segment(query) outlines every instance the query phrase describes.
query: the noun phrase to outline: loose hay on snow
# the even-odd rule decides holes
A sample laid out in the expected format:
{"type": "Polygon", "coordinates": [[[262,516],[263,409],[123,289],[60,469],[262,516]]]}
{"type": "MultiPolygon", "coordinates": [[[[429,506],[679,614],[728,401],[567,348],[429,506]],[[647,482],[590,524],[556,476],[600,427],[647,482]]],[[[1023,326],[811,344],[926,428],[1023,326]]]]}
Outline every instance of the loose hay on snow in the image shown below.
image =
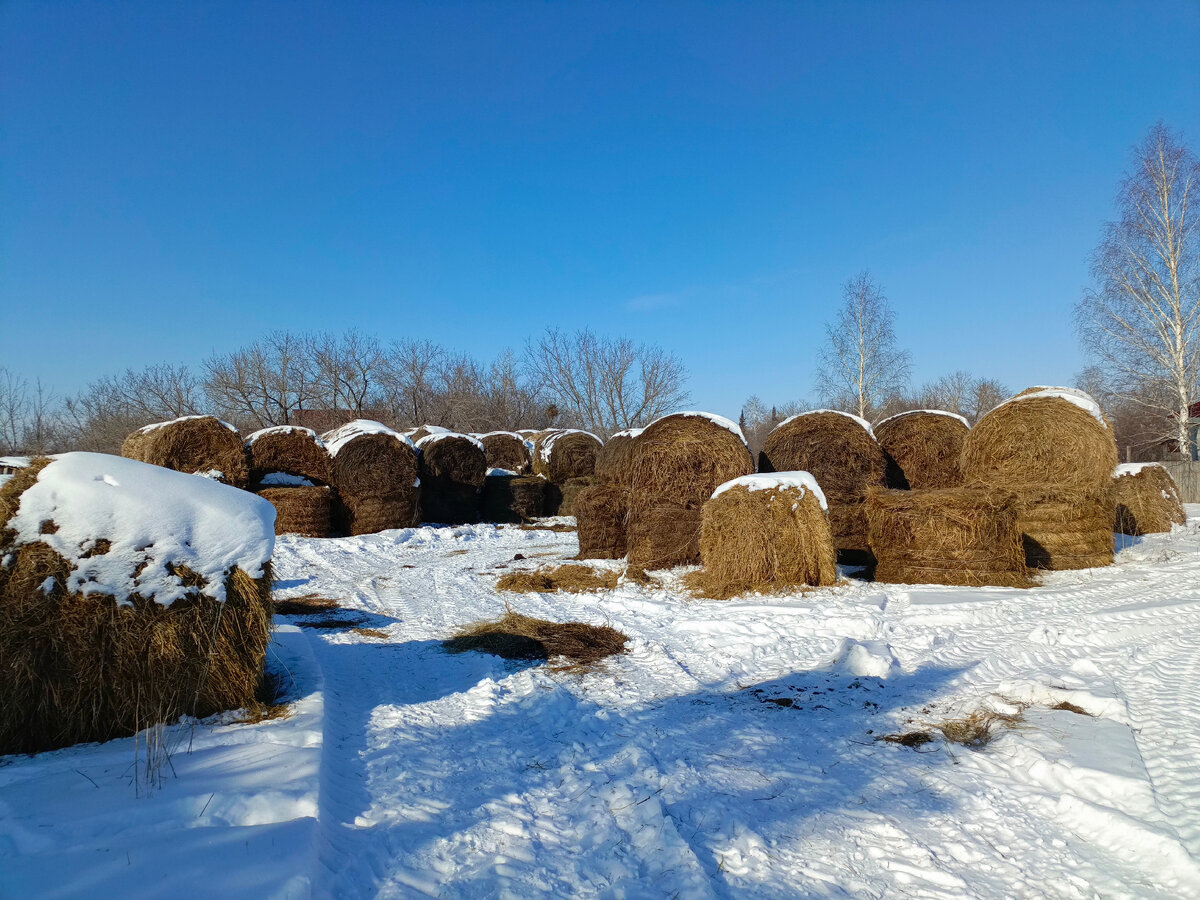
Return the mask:
{"type": "Polygon", "coordinates": [[[958,487],[962,482],[960,463],[963,443],[969,430],[967,423],[960,416],[931,410],[917,410],[890,417],[874,427],[876,438],[886,455],[888,464],[888,486],[901,489],[928,489],[958,487]]]}
{"type": "Polygon", "coordinates": [[[544,661],[562,658],[567,663],[559,668],[568,671],[582,671],[611,656],[623,653],[629,637],[609,626],[597,626],[577,622],[557,623],[525,616],[509,611],[498,621],[480,623],[467,628],[443,644],[448,651],[456,653],[470,651],[484,652],[510,659],[544,661]]]}
{"type": "Polygon", "coordinates": [[[617,483],[600,482],[583,489],[575,500],[574,507],[581,558],[621,559],[626,556],[626,522],[629,500],[629,489],[617,483]]]}
{"type": "Polygon", "coordinates": [[[339,501],[335,506],[335,519],[339,530],[355,535],[413,526],[419,513],[418,455],[411,441],[380,423],[368,420],[356,420],[322,436],[332,458],[331,473],[339,501]]]}
{"type": "Polygon", "coordinates": [[[243,440],[234,427],[212,416],[186,416],[173,420],[146,426],[127,437],[122,447],[122,456],[189,474],[219,473],[219,480],[227,484],[245,489],[249,482],[249,466],[243,440]]]}
{"type": "Polygon", "coordinates": [[[319,485],[328,485],[331,481],[331,458],[325,446],[314,430],[293,426],[276,426],[252,433],[246,440],[246,447],[249,458],[251,485],[259,485],[264,477],[274,473],[283,473],[308,479],[319,485]]]}
{"type": "Polygon", "coordinates": [[[998,491],[951,488],[903,491],[874,488],[869,492],[866,506],[870,545],[877,562],[874,579],[884,583],[1027,587],[1030,583],[1018,520],[1017,497],[998,491]]]}
{"type": "Polygon", "coordinates": [[[487,467],[507,470],[519,475],[526,475],[532,473],[532,456],[525,439],[516,433],[500,431],[483,434],[479,439],[484,449],[487,467]]]}
{"type": "Polygon", "coordinates": [[[478,440],[457,433],[435,433],[419,440],[423,521],[445,524],[471,524],[479,521],[482,491],[486,476],[487,466],[484,449],[478,440]]]}
{"type": "Polygon", "coordinates": [[[1117,467],[1114,479],[1116,502],[1115,531],[1127,535],[1140,535],[1169,532],[1173,525],[1186,524],[1186,515],[1174,480],[1165,468],[1156,464],[1133,464],[1117,467]]]}
{"type": "Polygon", "coordinates": [[[485,480],[481,500],[481,521],[492,523],[525,523],[544,515],[544,499],[547,482],[539,476],[488,475],[485,480]]]}
{"type": "Polygon", "coordinates": [[[569,479],[593,476],[596,457],[603,444],[594,434],[578,430],[566,429],[547,433],[534,443],[533,471],[553,483],[561,485],[569,479]]]}
{"type": "Polygon", "coordinates": [[[599,570],[583,565],[567,564],[551,568],[507,573],[497,581],[497,590],[515,592],[557,592],[580,593],[614,589],[619,582],[619,573],[615,571],[599,570]]]}
{"type": "Polygon", "coordinates": [[[275,531],[276,535],[295,534],[309,537],[324,538],[330,536],[333,498],[332,489],[327,486],[259,488],[256,493],[270,502],[276,509],[275,531]]]}

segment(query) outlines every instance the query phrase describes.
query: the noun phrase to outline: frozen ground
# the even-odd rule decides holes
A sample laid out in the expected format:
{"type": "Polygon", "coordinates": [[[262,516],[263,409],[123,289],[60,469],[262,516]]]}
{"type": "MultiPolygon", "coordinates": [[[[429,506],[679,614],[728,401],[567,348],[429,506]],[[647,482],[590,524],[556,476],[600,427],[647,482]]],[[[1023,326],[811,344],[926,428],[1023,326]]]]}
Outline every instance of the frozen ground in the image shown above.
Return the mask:
{"type": "Polygon", "coordinates": [[[27,757],[0,757],[0,896],[437,897],[1197,897],[1200,889],[1200,507],[1191,507],[1188,526],[1127,544],[1111,568],[1049,575],[1035,590],[920,588],[854,583],[784,598],[700,601],[673,590],[626,586],[596,595],[497,595],[494,578],[508,570],[554,562],[575,552],[574,535],[483,526],[412,530],[337,540],[280,539],[275,558],[281,598],[313,593],[339,600],[367,631],[286,627],[278,636],[272,663],[293,685],[293,716],[251,725],[211,721],[169,728],[162,737],[175,750],[158,786],[137,777],[134,739],[27,757]],[[503,614],[506,602],[522,614],[613,625],[630,635],[628,653],[581,677],[477,654],[447,655],[439,643],[464,623],[503,614]],[[1023,719],[980,750],[938,741],[912,748],[873,739],[986,708],[1012,711],[1023,707],[1023,719]],[[1065,701],[1089,714],[1051,708],[1065,701]]]}

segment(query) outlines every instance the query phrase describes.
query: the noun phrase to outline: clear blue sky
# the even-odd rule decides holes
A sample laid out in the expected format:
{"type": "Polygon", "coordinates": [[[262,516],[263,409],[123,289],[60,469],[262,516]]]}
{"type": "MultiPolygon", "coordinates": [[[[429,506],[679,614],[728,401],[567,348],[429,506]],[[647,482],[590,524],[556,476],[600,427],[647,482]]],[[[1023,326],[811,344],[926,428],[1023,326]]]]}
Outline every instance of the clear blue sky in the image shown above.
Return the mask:
{"type": "Polygon", "coordinates": [[[811,396],[815,355],[845,279],[868,267],[890,297],[918,382],[960,368],[1020,386],[1069,381],[1081,365],[1070,316],[1131,146],[1160,117],[1200,145],[1200,3],[1068,3],[60,3],[8,0],[0,9],[0,363],[65,394],[99,375],[162,360],[195,363],[276,327],[363,331],[432,339],[485,359],[552,324],[658,342],[680,355],[691,372],[692,405],[733,415],[750,392],[771,402],[811,396]]]}

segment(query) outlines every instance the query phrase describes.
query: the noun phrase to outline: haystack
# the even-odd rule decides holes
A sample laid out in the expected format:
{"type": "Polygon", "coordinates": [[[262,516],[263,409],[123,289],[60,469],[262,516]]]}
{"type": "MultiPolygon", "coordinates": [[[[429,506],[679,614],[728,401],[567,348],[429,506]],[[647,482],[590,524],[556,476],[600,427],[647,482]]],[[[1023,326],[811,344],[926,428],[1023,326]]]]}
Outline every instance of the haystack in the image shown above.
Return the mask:
{"type": "Polygon", "coordinates": [[[202,716],[251,704],[261,680],[272,614],[270,586],[274,511],[269,503],[246,492],[119,457],[89,453],[66,453],[52,461],[41,459],[0,488],[0,554],[7,559],[0,576],[0,753],[34,752],[128,735],[157,722],[170,722],[184,714],[202,716]]]}
{"type": "Polygon", "coordinates": [[[482,443],[465,435],[445,432],[429,435],[418,442],[422,488],[422,519],[426,522],[446,524],[467,524],[479,522],[481,497],[487,470],[485,453],[482,443]]]}
{"type": "Polygon", "coordinates": [[[275,473],[283,473],[304,478],[323,486],[331,481],[331,460],[325,445],[312,429],[287,425],[267,428],[252,433],[245,441],[250,467],[250,484],[259,486],[265,476],[275,473]]]}
{"type": "Polygon", "coordinates": [[[1164,467],[1154,462],[1117,465],[1114,476],[1117,505],[1114,530],[1125,535],[1140,535],[1170,531],[1173,525],[1186,524],[1186,516],[1175,481],[1164,467]]]}
{"type": "Polygon", "coordinates": [[[596,459],[595,468],[596,477],[608,482],[629,485],[632,473],[632,462],[635,440],[644,430],[639,428],[616,433],[604,444],[596,459]]]}
{"type": "Polygon", "coordinates": [[[560,486],[569,479],[593,476],[596,457],[602,446],[600,439],[588,432],[571,429],[549,432],[534,442],[533,472],[560,486]]]}
{"type": "Polygon", "coordinates": [[[959,488],[896,490],[870,489],[866,505],[870,545],[876,559],[875,581],[887,583],[1027,587],[1030,583],[1018,520],[1019,509],[1015,495],[998,491],[959,488]]]}
{"type": "Polygon", "coordinates": [[[1117,451],[1112,431],[1093,398],[1082,392],[1065,388],[1030,389],[995,408],[978,422],[965,439],[961,461],[965,485],[1012,492],[1018,496],[1019,524],[1026,545],[1028,566],[1057,569],[1109,565],[1112,560],[1112,517],[1116,507],[1111,475],[1117,463],[1117,451]]]}
{"type": "Polygon", "coordinates": [[[244,444],[236,428],[212,416],[186,416],[174,420],[148,425],[128,436],[122,446],[122,456],[189,474],[204,474],[235,487],[246,488],[249,482],[249,468],[244,444]]]}
{"type": "Polygon", "coordinates": [[[484,434],[478,437],[484,449],[488,468],[504,469],[518,475],[525,475],[532,472],[532,455],[524,438],[514,432],[497,431],[484,434]]]}
{"type": "Polygon", "coordinates": [[[742,476],[720,486],[703,506],[700,548],[703,570],[691,581],[703,594],[721,599],[750,591],[769,591],[796,585],[829,586],[837,580],[836,557],[824,497],[815,479],[806,471],[742,476]]]}
{"type": "Polygon", "coordinates": [[[827,499],[835,546],[843,563],[867,563],[871,562],[864,504],[869,487],[884,485],[887,466],[885,456],[868,424],[856,416],[839,411],[817,410],[786,419],[769,434],[760,453],[759,468],[760,472],[807,471],[815,477],[827,499]]]}
{"type": "Polygon", "coordinates": [[[578,477],[568,479],[560,485],[550,484],[547,489],[547,515],[576,516],[576,502],[582,492],[597,482],[596,477],[578,477]]]}
{"type": "Polygon", "coordinates": [[[492,523],[526,523],[544,515],[544,498],[547,482],[539,476],[524,476],[497,474],[489,474],[485,479],[481,497],[481,521],[492,523]]]}
{"type": "Polygon", "coordinates": [[[700,551],[701,509],[698,505],[674,503],[668,500],[661,500],[651,505],[641,505],[630,512],[627,521],[626,539],[628,560],[630,569],[652,570],[699,564],[701,560],[700,551]]]}
{"type": "Polygon", "coordinates": [[[627,551],[626,538],[626,522],[629,500],[629,489],[621,485],[603,481],[599,481],[580,492],[574,502],[574,513],[577,523],[577,532],[579,544],[579,558],[618,559],[625,557],[627,551]]]}
{"type": "Polygon", "coordinates": [[[350,534],[367,534],[389,529],[414,526],[419,514],[420,485],[416,449],[410,440],[378,422],[370,420],[356,420],[322,436],[331,457],[331,475],[340,501],[335,506],[335,518],[338,529],[350,534]]]}
{"type": "Polygon", "coordinates": [[[890,417],[874,426],[874,433],[887,458],[888,468],[887,482],[890,487],[902,489],[930,489],[961,486],[962,479],[959,461],[963,443],[969,430],[968,422],[957,414],[935,410],[914,410],[890,417]]]}
{"type": "Polygon", "coordinates": [[[285,487],[264,487],[255,492],[271,503],[276,510],[275,531],[276,535],[291,534],[322,538],[331,535],[333,499],[332,489],[327,486],[289,486],[285,487]]]}

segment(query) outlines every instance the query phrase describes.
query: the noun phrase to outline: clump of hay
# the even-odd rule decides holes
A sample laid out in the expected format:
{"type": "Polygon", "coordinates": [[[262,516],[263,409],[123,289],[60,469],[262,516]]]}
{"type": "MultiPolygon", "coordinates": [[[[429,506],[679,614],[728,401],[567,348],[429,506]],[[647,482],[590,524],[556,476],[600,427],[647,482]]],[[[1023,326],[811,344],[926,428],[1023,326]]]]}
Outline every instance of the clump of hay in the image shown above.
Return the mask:
{"type": "Polygon", "coordinates": [[[836,411],[820,410],[797,415],[783,421],[768,436],[760,453],[759,468],[760,472],[807,471],[815,477],[827,499],[835,546],[844,562],[870,562],[866,517],[863,506],[869,487],[884,485],[887,467],[885,456],[868,425],[857,417],[836,411]]]}
{"type": "Polygon", "coordinates": [[[486,476],[481,497],[481,521],[492,523],[526,523],[544,515],[544,502],[547,482],[539,476],[527,476],[490,474],[486,476]]]}
{"type": "Polygon", "coordinates": [[[234,427],[212,416],[186,416],[174,420],[148,425],[128,436],[122,446],[122,456],[190,474],[219,473],[219,480],[236,487],[247,488],[249,481],[249,466],[242,438],[234,427]]]}
{"type": "Polygon", "coordinates": [[[270,502],[276,509],[275,531],[276,535],[289,534],[323,538],[331,534],[333,494],[329,486],[297,486],[260,488],[256,493],[270,502]]]}
{"type": "Polygon", "coordinates": [[[619,580],[619,573],[614,571],[597,570],[585,565],[567,564],[551,568],[507,573],[498,580],[496,590],[514,592],[556,592],[581,593],[615,589],[619,580]]]}
{"type": "Polygon", "coordinates": [[[535,474],[541,475],[551,482],[561,485],[569,479],[593,476],[596,458],[603,444],[594,434],[579,430],[567,429],[551,432],[537,439],[534,445],[533,470],[535,474]]]}
{"type": "Polygon", "coordinates": [[[690,585],[704,595],[721,600],[751,591],[773,591],[796,585],[824,586],[834,584],[837,578],[836,556],[823,495],[809,473],[786,473],[782,476],[750,475],[723,485],[703,507],[700,548],[703,570],[689,578],[690,585]]]}
{"type": "Polygon", "coordinates": [[[877,562],[874,579],[884,583],[1027,587],[1031,584],[1018,519],[1019,509],[1014,495],[992,490],[953,488],[902,491],[872,488],[866,503],[870,545],[877,562]]]}
{"type": "Polygon", "coordinates": [[[629,502],[629,490],[620,484],[600,481],[581,491],[575,499],[574,507],[581,558],[621,559],[626,556],[626,520],[629,502]]]}
{"type": "Polygon", "coordinates": [[[1130,464],[1118,466],[1114,476],[1116,499],[1115,531],[1127,535],[1140,535],[1169,532],[1173,525],[1186,524],[1186,515],[1174,480],[1164,467],[1156,464],[1130,464]]]}
{"type": "Polygon", "coordinates": [[[488,469],[496,468],[506,470],[519,475],[532,473],[532,457],[529,447],[521,436],[512,432],[497,431],[481,435],[479,439],[484,449],[488,469]]]}
{"type": "Polygon", "coordinates": [[[893,416],[874,426],[874,433],[887,458],[889,487],[904,489],[931,489],[956,487],[962,484],[960,464],[963,443],[970,429],[965,419],[955,414],[930,410],[916,410],[893,416]]]}
{"type": "MultiPolygon", "coordinates": [[[[65,454],[53,463],[43,458],[0,488],[0,618],[0,754],[40,752],[81,742],[109,740],[187,715],[201,716],[254,705],[262,677],[272,614],[269,548],[252,575],[234,565],[220,576],[207,577],[182,562],[162,564],[167,545],[183,547],[182,538],[197,539],[197,533],[163,535],[162,546],[135,551],[129,532],[98,533],[69,552],[66,542],[79,539],[72,504],[83,493],[95,504],[95,494],[77,485],[57,503],[62,522],[45,528],[44,540],[30,540],[22,508],[47,466],[77,467],[80,457],[112,459],[98,454],[65,454]],[[134,592],[110,590],[110,581],[143,586],[134,592]],[[159,593],[171,585],[174,593],[159,593]]],[[[271,539],[268,515],[236,516],[230,525],[241,530],[253,519],[261,533],[246,537],[268,548],[271,539]]],[[[125,464],[102,469],[116,472],[114,493],[127,493],[139,475],[125,464]]],[[[145,497],[141,522],[162,519],[161,510],[145,497]]],[[[204,554],[203,548],[189,548],[180,558],[192,561],[204,554]]],[[[117,509],[112,521],[127,525],[128,506],[117,509]]],[[[91,466],[84,481],[91,481],[103,467],[91,466]]],[[[216,485],[205,485],[204,491],[229,491],[216,485]]],[[[204,526],[198,534],[211,537],[212,529],[204,526]]],[[[261,502],[244,493],[251,505],[261,502]]]]}
{"type": "Polygon", "coordinates": [[[447,650],[454,653],[477,651],[517,660],[542,661],[561,659],[560,671],[582,671],[611,656],[623,653],[629,637],[609,626],[596,626],[578,622],[555,623],[509,611],[496,622],[484,622],[468,627],[442,644],[447,650]]]}
{"type": "Polygon", "coordinates": [[[645,570],[665,569],[700,563],[700,537],[702,514],[700,507],[663,501],[649,506],[640,505],[632,509],[627,520],[626,542],[629,568],[645,570]]]}
{"type": "Polygon", "coordinates": [[[338,500],[335,506],[335,516],[339,530],[355,535],[414,526],[419,513],[419,485],[417,452],[410,440],[378,422],[367,420],[356,420],[322,436],[331,457],[331,473],[338,500]]]}
{"type": "Polygon", "coordinates": [[[424,521],[446,524],[469,524],[479,521],[482,489],[486,478],[487,467],[484,449],[479,441],[465,435],[445,432],[429,435],[419,441],[423,517],[424,521]]]}
{"type": "Polygon", "coordinates": [[[249,458],[251,484],[259,485],[263,478],[273,473],[283,473],[308,479],[319,485],[329,484],[331,480],[331,460],[325,445],[313,430],[296,426],[285,425],[268,428],[252,433],[246,440],[246,448],[249,458]]]}
{"type": "Polygon", "coordinates": [[[1072,569],[1112,564],[1112,530],[1115,499],[1111,475],[1118,459],[1114,436],[1095,401],[1082,392],[1057,388],[1030,389],[991,410],[968,434],[961,459],[965,484],[1016,493],[1019,505],[1019,527],[1024,537],[1028,565],[1041,568],[1072,569]]]}
{"type": "Polygon", "coordinates": [[[596,457],[595,476],[601,480],[621,484],[628,486],[632,477],[632,462],[635,440],[644,430],[639,428],[616,433],[605,443],[596,457]]]}
{"type": "Polygon", "coordinates": [[[939,733],[942,740],[977,750],[983,749],[1003,731],[1018,727],[1022,722],[1022,712],[1006,713],[983,708],[956,719],[947,719],[925,728],[894,734],[882,735],[876,739],[909,747],[919,747],[937,740],[939,733]]]}

